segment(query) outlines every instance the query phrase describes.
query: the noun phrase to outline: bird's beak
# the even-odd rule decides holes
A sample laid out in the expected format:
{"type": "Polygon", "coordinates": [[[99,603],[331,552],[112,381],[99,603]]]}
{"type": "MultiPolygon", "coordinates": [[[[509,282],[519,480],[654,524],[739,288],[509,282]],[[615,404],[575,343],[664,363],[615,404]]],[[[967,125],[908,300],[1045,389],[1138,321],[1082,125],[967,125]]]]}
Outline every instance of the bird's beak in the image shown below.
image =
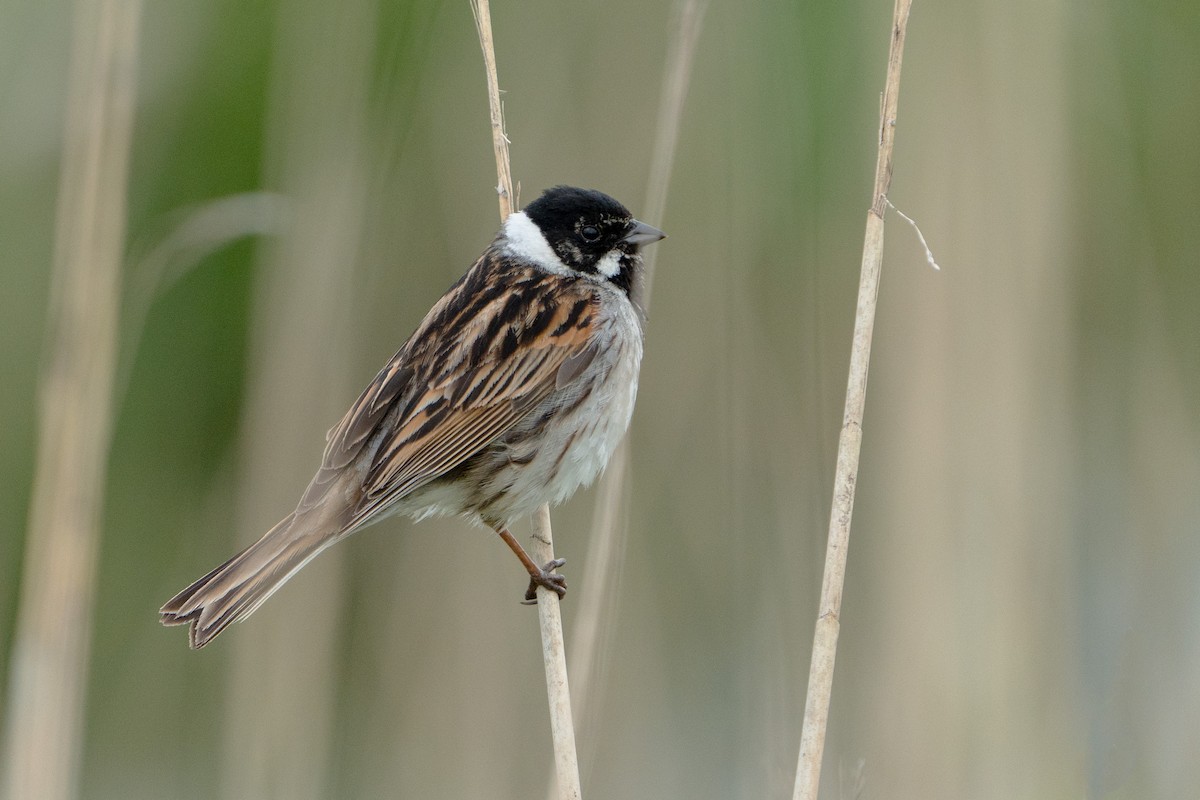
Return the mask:
{"type": "Polygon", "coordinates": [[[637,246],[652,243],[660,240],[666,237],[665,233],[658,229],[634,219],[632,228],[629,232],[621,241],[625,243],[637,246]]]}

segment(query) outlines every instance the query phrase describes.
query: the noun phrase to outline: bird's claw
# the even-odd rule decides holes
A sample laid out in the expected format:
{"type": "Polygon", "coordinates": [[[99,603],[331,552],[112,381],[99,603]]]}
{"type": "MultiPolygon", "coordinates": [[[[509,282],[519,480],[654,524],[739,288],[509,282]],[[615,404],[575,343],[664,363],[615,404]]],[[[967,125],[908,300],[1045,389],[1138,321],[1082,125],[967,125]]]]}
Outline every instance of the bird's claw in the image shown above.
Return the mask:
{"type": "Polygon", "coordinates": [[[537,575],[531,575],[529,586],[524,596],[522,604],[531,605],[537,604],[537,588],[541,586],[556,593],[560,599],[565,595],[567,587],[565,576],[553,571],[565,565],[565,559],[559,558],[546,563],[537,575]]]}

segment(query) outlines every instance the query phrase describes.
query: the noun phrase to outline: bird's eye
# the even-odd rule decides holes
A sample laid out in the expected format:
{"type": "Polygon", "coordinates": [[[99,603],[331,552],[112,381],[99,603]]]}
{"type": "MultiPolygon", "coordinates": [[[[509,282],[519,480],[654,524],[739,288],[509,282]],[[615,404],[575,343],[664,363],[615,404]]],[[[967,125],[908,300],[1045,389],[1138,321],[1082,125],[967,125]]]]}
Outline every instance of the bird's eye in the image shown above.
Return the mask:
{"type": "Polygon", "coordinates": [[[584,227],[580,230],[580,234],[585,241],[592,242],[596,241],[600,235],[600,230],[595,226],[589,225],[584,227]]]}

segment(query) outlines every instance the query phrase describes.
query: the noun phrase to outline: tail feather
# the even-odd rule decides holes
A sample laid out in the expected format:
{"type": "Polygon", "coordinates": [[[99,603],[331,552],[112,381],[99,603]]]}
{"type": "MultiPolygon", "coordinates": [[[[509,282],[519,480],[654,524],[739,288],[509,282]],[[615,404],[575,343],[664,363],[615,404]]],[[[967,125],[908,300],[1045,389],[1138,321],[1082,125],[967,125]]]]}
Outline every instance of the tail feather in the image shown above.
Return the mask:
{"type": "Polygon", "coordinates": [[[306,521],[293,514],[285,518],[256,542],[180,592],[160,608],[160,620],[165,625],[190,624],[189,639],[191,648],[197,649],[204,646],[229,625],[247,617],[297,571],[335,539],[320,531],[307,530],[306,521]]]}

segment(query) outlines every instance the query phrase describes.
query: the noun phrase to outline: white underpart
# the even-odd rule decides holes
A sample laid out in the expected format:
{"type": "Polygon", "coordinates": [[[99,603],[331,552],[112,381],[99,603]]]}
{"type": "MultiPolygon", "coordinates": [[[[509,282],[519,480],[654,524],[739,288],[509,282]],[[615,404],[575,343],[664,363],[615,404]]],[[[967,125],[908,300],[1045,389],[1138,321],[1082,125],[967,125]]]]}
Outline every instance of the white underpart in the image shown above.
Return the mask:
{"type": "Polygon", "coordinates": [[[504,250],[510,255],[518,259],[530,261],[551,272],[562,274],[570,272],[554,252],[538,226],[523,212],[517,212],[509,215],[503,226],[504,250]]]}
{"type": "Polygon", "coordinates": [[[611,279],[615,277],[620,271],[620,258],[622,254],[619,250],[614,250],[609,252],[598,261],[596,265],[597,271],[606,278],[611,279]]]}
{"type": "MultiPolygon", "coordinates": [[[[591,483],[604,467],[628,427],[636,398],[642,347],[640,323],[632,306],[620,291],[613,288],[603,307],[593,336],[600,349],[595,359],[575,381],[547,398],[546,404],[572,405],[581,391],[589,396],[569,417],[559,416],[551,419],[541,430],[541,438],[512,447],[509,457],[520,464],[534,457],[527,466],[503,469],[494,476],[492,486],[510,486],[508,493],[491,511],[505,520],[531,515],[544,501],[557,506],[580,487],[591,483]]],[[[529,417],[537,419],[541,408],[532,411],[529,417]]]]}

